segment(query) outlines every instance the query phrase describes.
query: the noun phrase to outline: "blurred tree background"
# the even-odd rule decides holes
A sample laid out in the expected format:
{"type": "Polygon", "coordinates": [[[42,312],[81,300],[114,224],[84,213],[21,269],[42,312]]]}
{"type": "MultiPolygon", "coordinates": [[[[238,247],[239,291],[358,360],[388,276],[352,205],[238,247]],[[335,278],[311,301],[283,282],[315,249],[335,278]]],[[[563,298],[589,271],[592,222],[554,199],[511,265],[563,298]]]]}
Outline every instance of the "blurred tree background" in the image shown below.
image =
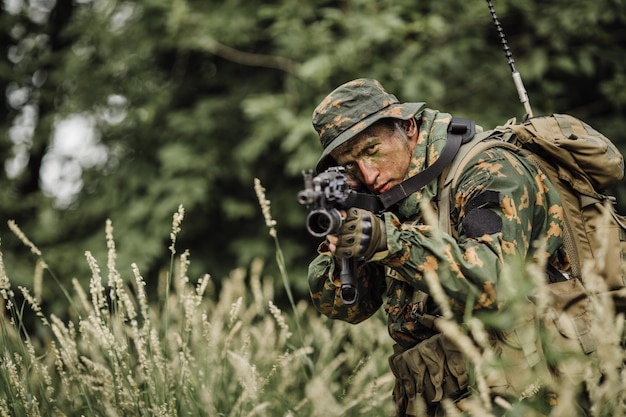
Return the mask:
{"type": "MultiPolygon", "coordinates": [[[[64,283],[75,277],[85,284],[91,275],[83,254],[88,249],[106,266],[105,220],[110,217],[115,229],[119,270],[128,270],[135,261],[148,281],[169,267],[169,233],[173,214],[181,203],[187,210],[177,247],[191,250],[191,279],[209,272],[217,282],[234,267],[246,265],[255,257],[267,259],[271,274],[274,252],[252,187],[255,176],[265,185],[292,282],[301,297],[306,295],[306,267],[318,243],[304,230],[305,209],[297,204],[295,195],[302,186],[301,171],[313,167],[321,150],[309,119],[316,104],[337,85],[357,77],[375,77],[403,101],[426,101],[429,107],[472,118],[487,128],[524,115],[486,1],[354,0],[202,0],[3,0],[0,15],[0,82],[6,98],[1,108],[0,233],[7,270],[16,284],[31,284],[33,273],[28,251],[7,229],[6,221],[13,218],[42,251],[50,268],[64,283]]],[[[605,133],[626,152],[626,2],[622,0],[493,1],[536,114],[571,113],[605,133]]],[[[620,212],[626,212],[626,183],[611,190],[618,198],[620,212]]],[[[46,286],[44,297],[54,298],[54,286],[46,286]]]]}

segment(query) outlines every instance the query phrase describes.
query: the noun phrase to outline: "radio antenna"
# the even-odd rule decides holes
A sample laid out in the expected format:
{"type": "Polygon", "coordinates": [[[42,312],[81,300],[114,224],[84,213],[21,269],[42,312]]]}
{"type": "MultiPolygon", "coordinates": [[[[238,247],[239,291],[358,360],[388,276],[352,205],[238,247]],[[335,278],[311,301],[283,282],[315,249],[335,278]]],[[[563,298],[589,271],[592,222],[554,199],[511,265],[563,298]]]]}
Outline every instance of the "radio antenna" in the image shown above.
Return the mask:
{"type": "Polygon", "coordinates": [[[523,104],[527,118],[532,118],[533,115],[527,92],[525,88],[520,74],[515,67],[515,62],[513,58],[512,53],[509,47],[502,27],[497,17],[492,0],[486,0],[495,26],[497,30],[510,68],[512,73],[512,77],[521,103],[523,104]]]}

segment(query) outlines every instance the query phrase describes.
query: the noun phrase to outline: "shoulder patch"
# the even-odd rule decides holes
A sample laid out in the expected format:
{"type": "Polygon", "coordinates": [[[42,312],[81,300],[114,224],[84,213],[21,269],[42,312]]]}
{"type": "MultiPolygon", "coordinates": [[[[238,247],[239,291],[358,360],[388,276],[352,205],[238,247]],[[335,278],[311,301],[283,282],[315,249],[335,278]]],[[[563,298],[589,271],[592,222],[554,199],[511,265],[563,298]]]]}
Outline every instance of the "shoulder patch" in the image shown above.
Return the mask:
{"type": "Polygon", "coordinates": [[[475,196],[469,201],[465,207],[465,215],[461,223],[464,233],[470,238],[476,238],[486,234],[491,234],[496,233],[502,230],[502,220],[500,216],[493,211],[489,209],[489,206],[498,206],[500,201],[500,193],[496,191],[487,190],[475,196]]]}

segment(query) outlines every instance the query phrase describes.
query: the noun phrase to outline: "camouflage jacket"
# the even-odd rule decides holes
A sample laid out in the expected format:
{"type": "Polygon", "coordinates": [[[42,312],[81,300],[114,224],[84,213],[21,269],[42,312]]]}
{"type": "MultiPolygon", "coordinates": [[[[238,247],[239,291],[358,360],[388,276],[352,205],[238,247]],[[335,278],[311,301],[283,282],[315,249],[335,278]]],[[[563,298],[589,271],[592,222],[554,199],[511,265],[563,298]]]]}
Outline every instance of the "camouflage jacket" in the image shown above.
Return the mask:
{"type": "MultiPolygon", "coordinates": [[[[436,201],[436,181],[408,198],[394,209],[383,214],[387,235],[387,250],[368,262],[355,261],[354,275],[359,293],[358,303],[349,307],[342,304],[339,289],[339,269],[325,242],[318,248],[319,255],[309,264],[308,277],[311,297],[314,305],[321,313],[331,318],[356,323],[371,317],[386,301],[389,334],[398,344],[407,348],[434,334],[433,330],[417,322],[413,313],[416,301],[413,293],[418,290],[428,293],[429,289],[424,277],[424,273],[432,273],[444,289],[454,313],[461,323],[465,309],[498,311],[506,300],[506,291],[499,287],[504,275],[513,280],[524,279],[526,262],[541,257],[548,257],[562,269],[567,269],[567,260],[559,256],[563,241],[563,215],[559,196],[547,178],[532,165],[508,149],[494,147],[480,154],[465,166],[453,192],[455,204],[450,215],[456,237],[443,233],[442,239],[433,239],[433,228],[423,222],[419,200],[436,201]]],[[[431,139],[445,140],[445,130],[450,115],[426,109],[422,115],[420,134],[422,145],[416,147],[408,175],[423,168],[437,158],[441,145],[431,139]]],[[[437,315],[436,305],[429,298],[425,309],[430,314],[437,315]]]]}

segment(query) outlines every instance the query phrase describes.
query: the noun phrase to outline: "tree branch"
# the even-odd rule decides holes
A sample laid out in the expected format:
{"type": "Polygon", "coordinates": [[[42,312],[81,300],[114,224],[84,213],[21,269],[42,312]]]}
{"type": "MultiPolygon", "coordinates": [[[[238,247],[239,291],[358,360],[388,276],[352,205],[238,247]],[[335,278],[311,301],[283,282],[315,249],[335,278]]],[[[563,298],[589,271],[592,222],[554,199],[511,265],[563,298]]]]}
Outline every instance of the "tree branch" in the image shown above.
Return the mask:
{"type": "Polygon", "coordinates": [[[227,60],[243,65],[269,68],[273,69],[277,69],[288,73],[292,73],[296,71],[299,65],[298,63],[288,58],[277,56],[251,53],[238,50],[217,42],[214,38],[204,38],[192,43],[192,47],[209,52],[227,60]]]}

